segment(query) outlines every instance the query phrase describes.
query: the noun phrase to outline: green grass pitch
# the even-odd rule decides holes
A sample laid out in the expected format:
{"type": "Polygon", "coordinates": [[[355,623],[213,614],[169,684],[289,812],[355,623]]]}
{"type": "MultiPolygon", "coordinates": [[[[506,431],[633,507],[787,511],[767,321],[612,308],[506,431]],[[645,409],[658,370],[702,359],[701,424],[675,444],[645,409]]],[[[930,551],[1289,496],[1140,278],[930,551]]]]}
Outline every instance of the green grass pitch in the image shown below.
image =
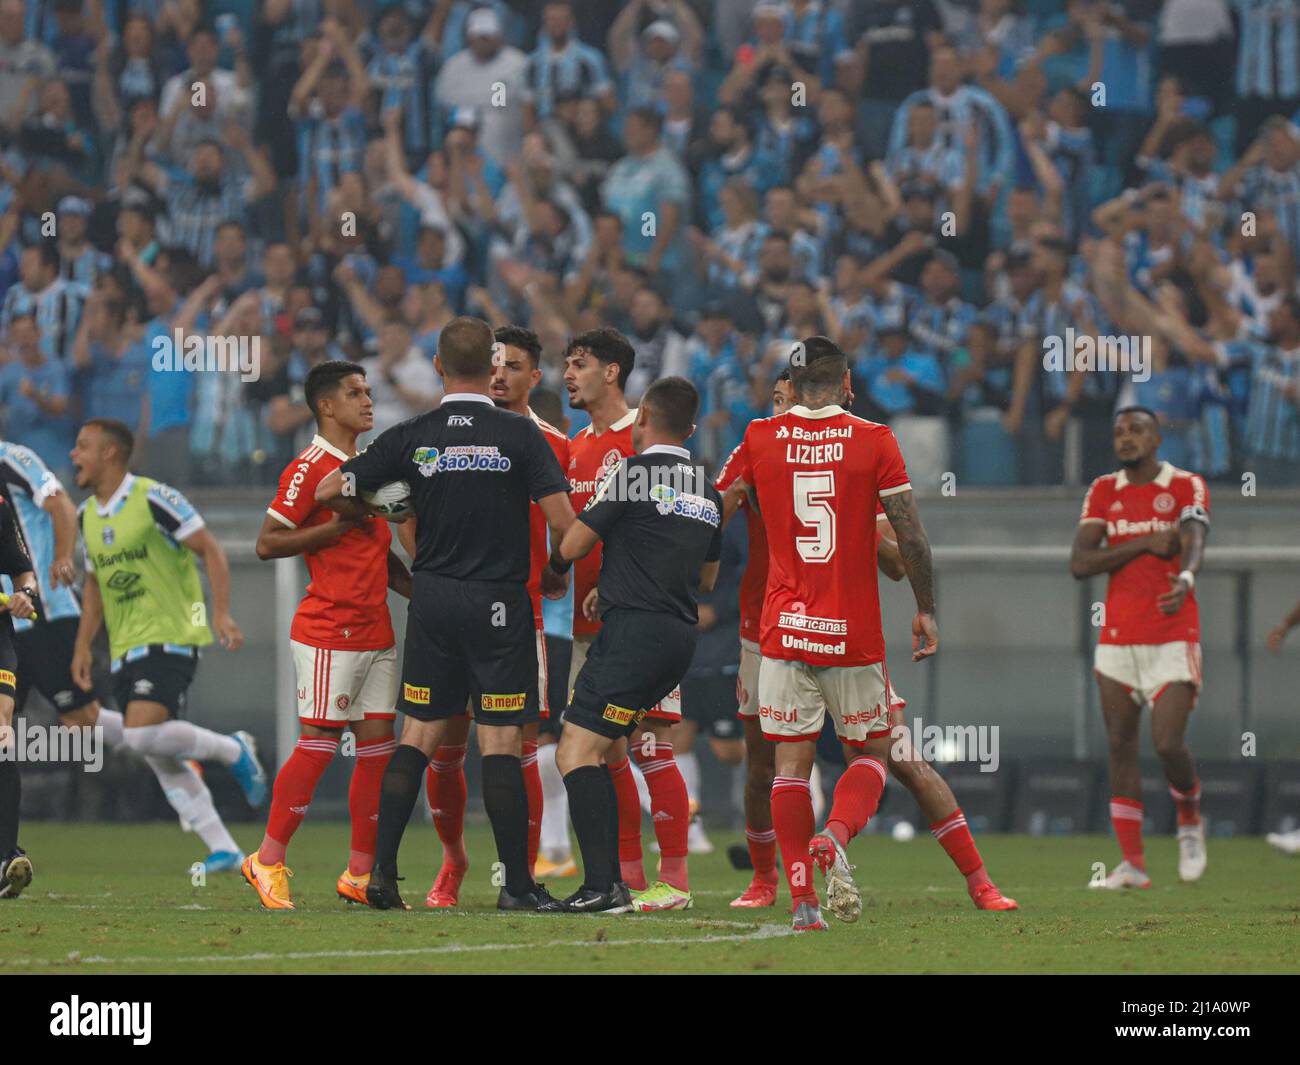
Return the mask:
{"type": "MultiPolygon", "coordinates": [[[[431,826],[412,823],[403,847],[404,896],[416,909],[409,913],[379,912],[341,902],[332,889],[348,853],[346,824],[305,824],[289,850],[296,912],[264,912],[238,873],[216,875],[194,887],[188,871],[198,842],[171,822],[141,825],[31,823],[23,828],[23,841],[34,862],[37,880],[17,901],[0,900],[0,967],[10,973],[803,973],[1259,973],[1300,971],[1300,860],[1279,855],[1259,839],[1210,840],[1208,872],[1195,886],[1177,882],[1175,842],[1164,837],[1147,841],[1152,890],[1119,895],[1086,890],[1093,862],[1117,860],[1113,841],[1098,837],[1048,838],[989,836],[978,839],[992,876],[1023,908],[1017,913],[977,913],[948,857],[926,835],[906,844],[870,835],[849,848],[864,895],[864,914],[854,926],[832,922],[830,933],[789,934],[785,888],[775,909],[755,912],[728,908],[749,875],[731,870],[723,852],[740,834],[713,833],[719,853],[691,859],[696,905],[692,911],[654,915],[543,917],[497,913],[490,878],[493,849],[485,827],[470,829],[471,869],[458,911],[428,911],[422,906],[440,850],[431,826]]],[[[242,824],[236,834],[246,846],[256,838],[256,827],[242,824]]],[[[550,884],[560,894],[577,885],[568,879],[550,884]]]]}

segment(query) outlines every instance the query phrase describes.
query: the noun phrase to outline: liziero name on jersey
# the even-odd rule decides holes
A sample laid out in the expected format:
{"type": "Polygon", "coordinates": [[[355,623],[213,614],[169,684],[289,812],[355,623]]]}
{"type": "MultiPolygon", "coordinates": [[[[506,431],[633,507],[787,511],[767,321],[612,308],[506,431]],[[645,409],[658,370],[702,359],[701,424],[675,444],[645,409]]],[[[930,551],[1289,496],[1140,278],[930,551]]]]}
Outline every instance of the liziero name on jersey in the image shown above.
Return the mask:
{"type": "Polygon", "coordinates": [[[797,425],[791,427],[781,425],[775,435],[775,439],[786,439],[786,462],[794,464],[817,464],[841,461],[844,456],[844,444],[838,441],[852,439],[853,426],[831,427],[815,430],[809,430],[797,425]]]}
{"type": "Polygon", "coordinates": [[[458,445],[441,449],[431,446],[417,448],[411,457],[422,477],[431,477],[436,473],[469,471],[508,472],[513,463],[509,457],[501,454],[498,447],[487,445],[458,445]]]}

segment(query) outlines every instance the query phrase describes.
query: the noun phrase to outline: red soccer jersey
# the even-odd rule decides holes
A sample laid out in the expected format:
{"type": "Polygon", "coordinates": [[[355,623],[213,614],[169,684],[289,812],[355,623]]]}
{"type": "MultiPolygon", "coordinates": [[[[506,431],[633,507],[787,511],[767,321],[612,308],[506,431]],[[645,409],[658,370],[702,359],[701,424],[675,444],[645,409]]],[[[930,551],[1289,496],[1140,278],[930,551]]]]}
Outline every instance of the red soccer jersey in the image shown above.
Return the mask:
{"type": "MultiPolygon", "coordinates": [[[[1145,485],[1133,485],[1124,470],[1096,478],[1085,497],[1080,523],[1104,523],[1108,545],[1117,545],[1157,531],[1176,529],[1190,516],[1208,522],[1209,502],[1207,487],[1201,477],[1163,462],[1155,480],[1145,485]]],[[[1110,573],[1100,643],[1149,645],[1199,640],[1199,612],[1194,592],[1189,592],[1180,610],[1170,617],[1162,613],[1156,600],[1172,587],[1169,577],[1183,569],[1179,555],[1167,560],[1146,552],[1110,573]]]]}
{"type": "MultiPolygon", "coordinates": [[[[535,501],[530,504],[531,559],[528,591],[533,604],[536,628],[543,628],[542,607],[542,598],[540,589],[542,568],[546,565],[549,557],[548,542],[548,524],[540,507],[535,501]]],[[[561,431],[535,415],[530,408],[529,416],[542,432],[553,451],[563,471],[569,467],[569,440],[561,431]]]]}
{"type": "MultiPolygon", "coordinates": [[[[739,601],[741,638],[758,643],[759,633],[769,567],[767,537],[762,517],[746,497],[741,499],[741,508],[745,516],[748,539],[748,557],[740,588],[739,601]]],[[[741,450],[738,444],[719,472],[715,486],[723,494],[737,478],[736,455],[741,450]]]]}
{"type": "MultiPolygon", "coordinates": [[[[311,646],[331,650],[381,650],[394,646],[395,640],[387,604],[388,560],[391,537],[389,522],[376,518],[350,531],[329,547],[304,553],[310,579],[305,595],[297,608],[291,630],[292,639],[311,646]]],[[[310,445],[283,472],[275,498],[267,513],[291,529],[323,524],[331,520],[334,512],[314,502],[317,484],[350,457],[317,434],[310,445]]]]}
{"type": "Polygon", "coordinates": [[[800,405],[780,415],[751,423],[734,458],[737,476],[755,489],[767,535],[769,568],[760,627],[760,647],[765,657],[796,660],[816,666],[858,666],[884,661],[884,643],[881,628],[875,549],[877,498],[911,489],[897,441],[887,426],[863,420],[834,405],[814,411],[800,405]]]}
{"type": "MultiPolygon", "coordinates": [[[[568,473],[571,501],[575,512],[581,512],[605,476],[621,459],[634,454],[630,432],[637,413],[635,407],[599,435],[593,433],[591,426],[584,427],[569,443],[568,473]]],[[[598,583],[601,561],[601,548],[599,544],[590,554],[574,563],[573,571],[574,603],[573,636],[594,636],[601,623],[588,620],[583,614],[582,605],[586,596],[598,583]]]]}

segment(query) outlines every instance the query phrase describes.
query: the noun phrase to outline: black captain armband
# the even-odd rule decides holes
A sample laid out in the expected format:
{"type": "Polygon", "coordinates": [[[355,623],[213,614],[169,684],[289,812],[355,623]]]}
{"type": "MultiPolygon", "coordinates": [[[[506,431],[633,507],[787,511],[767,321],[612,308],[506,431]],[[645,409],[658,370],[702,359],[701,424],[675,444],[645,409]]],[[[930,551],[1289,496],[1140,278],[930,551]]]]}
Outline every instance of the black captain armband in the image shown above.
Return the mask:
{"type": "Polygon", "coordinates": [[[563,558],[559,551],[559,547],[557,544],[553,549],[549,558],[548,563],[554,572],[561,576],[566,575],[572,566],[572,562],[563,558]]]}
{"type": "Polygon", "coordinates": [[[1205,507],[1199,504],[1190,504],[1184,507],[1180,514],[1179,523],[1190,521],[1197,521],[1208,527],[1210,524],[1210,520],[1208,512],[1205,507]]]}

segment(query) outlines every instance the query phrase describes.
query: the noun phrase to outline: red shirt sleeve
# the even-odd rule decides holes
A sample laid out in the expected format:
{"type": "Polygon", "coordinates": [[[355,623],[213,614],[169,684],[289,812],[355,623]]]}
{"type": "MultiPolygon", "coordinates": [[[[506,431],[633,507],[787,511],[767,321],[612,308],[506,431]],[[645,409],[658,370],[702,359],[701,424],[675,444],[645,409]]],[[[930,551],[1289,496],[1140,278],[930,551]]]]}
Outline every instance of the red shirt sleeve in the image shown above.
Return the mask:
{"type": "Polygon", "coordinates": [[[885,428],[879,439],[877,454],[877,482],[879,495],[895,494],[911,489],[910,483],[903,458],[895,437],[891,430],[885,428]]]}
{"type": "Polygon", "coordinates": [[[316,507],[315,491],[324,471],[315,463],[300,459],[290,464],[282,474],[275,497],[266,512],[289,528],[300,528],[316,507]]]}
{"type": "Polygon", "coordinates": [[[1197,520],[1209,525],[1209,492],[1203,478],[1194,473],[1180,479],[1180,491],[1178,497],[1180,508],[1179,522],[1190,520],[1197,520]]]}
{"type": "Polygon", "coordinates": [[[753,486],[750,452],[748,445],[749,436],[752,428],[751,424],[741,441],[733,450],[723,464],[715,481],[715,488],[720,492],[724,492],[737,480],[743,480],[749,485],[753,486]]]}
{"type": "Polygon", "coordinates": [[[1092,482],[1085,497],[1079,521],[1081,524],[1087,522],[1100,522],[1105,523],[1107,519],[1105,509],[1108,493],[1105,488],[1111,482],[1106,478],[1098,478],[1092,482]]]}

